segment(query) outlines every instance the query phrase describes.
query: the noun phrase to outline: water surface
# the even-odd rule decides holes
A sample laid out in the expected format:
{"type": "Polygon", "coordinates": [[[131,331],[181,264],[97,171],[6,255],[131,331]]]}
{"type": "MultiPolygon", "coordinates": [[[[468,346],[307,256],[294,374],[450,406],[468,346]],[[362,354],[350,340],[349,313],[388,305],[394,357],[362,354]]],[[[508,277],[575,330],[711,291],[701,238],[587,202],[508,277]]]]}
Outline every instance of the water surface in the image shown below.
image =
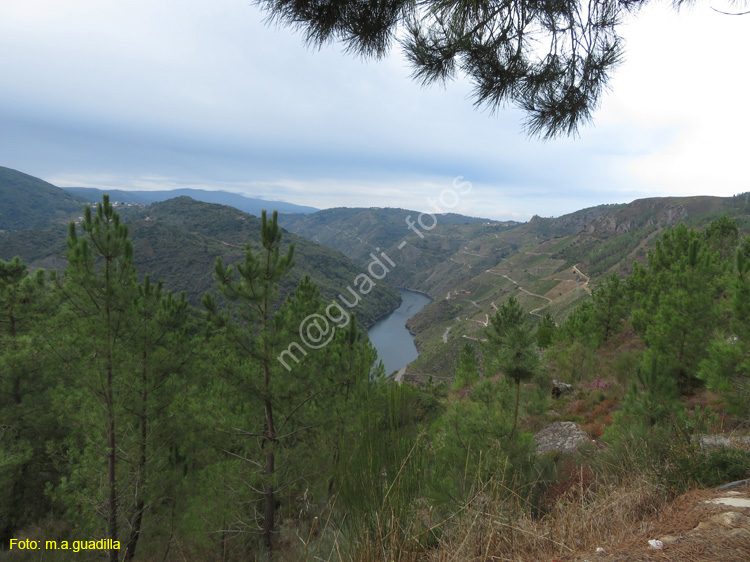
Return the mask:
{"type": "Polygon", "coordinates": [[[406,321],[432,301],[429,296],[412,291],[403,289],[400,290],[402,301],[400,306],[390,314],[377,321],[368,331],[369,338],[377,350],[379,357],[384,363],[386,374],[391,374],[418,358],[418,353],[414,343],[414,338],[406,327],[406,321]]]}

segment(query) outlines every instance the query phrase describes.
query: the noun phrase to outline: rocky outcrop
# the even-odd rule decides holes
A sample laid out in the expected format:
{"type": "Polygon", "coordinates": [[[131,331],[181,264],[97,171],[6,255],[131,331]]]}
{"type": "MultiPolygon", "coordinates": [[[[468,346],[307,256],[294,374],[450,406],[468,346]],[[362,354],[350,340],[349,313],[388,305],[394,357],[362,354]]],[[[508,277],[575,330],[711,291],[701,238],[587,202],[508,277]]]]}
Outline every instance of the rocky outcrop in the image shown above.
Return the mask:
{"type": "Polygon", "coordinates": [[[705,434],[703,435],[695,435],[690,438],[692,442],[699,445],[702,450],[709,450],[719,448],[735,448],[750,451],[750,436],[723,435],[721,434],[705,434]]]}
{"type": "Polygon", "coordinates": [[[555,379],[553,379],[551,393],[553,397],[557,398],[565,394],[573,393],[574,387],[571,385],[555,379]]]}
{"type": "Polygon", "coordinates": [[[685,205],[669,198],[649,198],[635,201],[624,207],[619,208],[607,214],[592,221],[586,225],[585,231],[589,233],[597,232],[601,233],[605,232],[620,235],[638,229],[656,225],[661,226],[667,226],[678,223],[686,218],[689,213],[685,205]]]}
{"type": "Polygon", "coordinates": [[[556,451],[565,454],[573,454],[581,444],[591,442],[591,440],[587,434],[580,430],[578,426],[573,422],[554,422],[543,429],[533,436],[537,446],[537,453],[541,455],[549,452],[556,451]]]}

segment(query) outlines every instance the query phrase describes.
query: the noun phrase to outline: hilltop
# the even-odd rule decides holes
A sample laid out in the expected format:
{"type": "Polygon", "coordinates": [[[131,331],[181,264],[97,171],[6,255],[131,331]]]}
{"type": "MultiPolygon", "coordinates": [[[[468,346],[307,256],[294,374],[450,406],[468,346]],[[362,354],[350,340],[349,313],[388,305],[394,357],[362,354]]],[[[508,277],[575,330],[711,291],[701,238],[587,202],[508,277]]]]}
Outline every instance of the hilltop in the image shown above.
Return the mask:
{"type": "Polygon", "coordinates": [[[396,265],[388,279],[392,284],[429,293],[435,300],[408,322],[420,352],[420,358],[408,368],[412,380],[450,373],[463,342],[480,340],[489,319],[510,296],[515,297],[534,320],[548,313],[560,324],[578,304],[589,299],[591,292],[607,273],[629,274],[634,261],[644,261],[658,234],[682,221],[691,227],[701,228],[724,213],[735,219],[744,232],[750,231],[750,196],[734,197],[707,197],[646,198],[626,204],[596,206],[555,218],[533,217],[528,223],[500,222],[450,215],[438,215],[435,227],[418,234],[407,226],[407,217],[416,220],[417,212],[398,209],[333,209],[301,217],[292,214],[282,219],[291,231],[338,249],[359,263],[364,263],[377,248],[393,257],[396,265]]]}
{"type": "Polygon", "coordinates": [[[65,223],[73,217],[80,213],[82,206],[86,200],[73,194],[68,193],[47,182],[24,173],[8,168],[0,166],[0,232],[18,230],[40,226],[44,226],[52,222],[65,223]]]}
{"type": "MultiPolygon", "coordinates": [[[[243,260],[245,243],[257,248],[261,219],[229,206],[202,202],[183,196],[148,205],[139,204],[118,206],[121,217],[129,226],[135,250],[135,263],[141,275],[148,273],[164,281],[166,289],[184,291],[192,304],[197,305],[205,292],[214,290],[213,268],[216,257],[220,255],[226,265],[243,260]]],[[[82,215],[85,203],[61,189],[26,174],[3,168],[0,177],[0,193],[10,206],[1,206],[4,224],[13,227],[11,232],[0,234],[0,259],[9,260],[17,255],[33,268],[64,270],[68,222],[82,215]]],[[[283,245],[296,244],[295,266],[281,288],[282,296],[291,292],[306,274],[319,286],[323,300],[333,300],[350,285],[363,269],[338,251],[286,232],[283,245]]],[[[358,304],[355,312],[362,323],[367,326],[384,314],[397,307],[400,299],[398,292],[385,282],[381,282],[358,304]]]]}
{"type": "Polygon", "coordinates": [[[225,205],[234,207],[242,211],[259,217],[264,209],[270,211],[277,210],[280,214],[289,213],[296,213],[303,214],[315,212],[319,210],[313,207],[298,205],[282,201],[272,201],[249,197],[236,193],[219,190],[211,190],[188,188],[184,188],[172,190],[146,191],[136,191],[130,190],[68,187],[64,190],[90,202],[100,201],[103,194],[108,193],[112,201],[148,205],[152,203],[164,201],[178,197],[186,196],[201,202],[225,205]]]}
{"type": "MultiPolygon", "coordinates": [[[[557,562],[660,560],[745,561],[750,551],[747,489],[750,452],[722,445],[746,445],[750,405],[747,359],[750,355],[750,242],[747,198],[662,198],[589,208],[557,218],[535,217],[524,225],[440,215],[425,223],[412,211],[397,209],[339,209],[296,220],[299,231],[337,245],[360,261],[286,231],[281,242],[265,228],[263,256],[247,262],[247,283],[224,294],[240,296],[260,316],[209,306],[199,315],[147,283],[133,283],[124,231],[109,204],[75,246],[75,265],[63,283],[39,270],[30,274],[19,260],[3,265],[0,334],[0,408],[6,484],[0,491],[0,550],[21,561],[37,554],[9,552],[25,541],[43,540],[53,559],[68,560],[67,538],[86,527],[116,543],[110,557],[204,560],[219,552],[228,562],[271,552],[274,560],[525,560],[557,562]],[[437,299],[409,322],[422,352],[400,384],[381,374],[373,347],[353,323],[321,342],[324,303],[355,284],[374,254],[390,263],[390,272],[382,277],[356,310],[372,319],[399,299],[387,282],[431,292],[437,299]],[[262,296],[276,289],[275,257],[295,243],[297,264],[281,287],[281,314],[262,296]],[[311,284],[285,299],[307,272],[323,290],[319,301],[311,284]],[[530,322],[547,313],[558,319],[559,330],[547,320],[535,331],[530,322]],[[490,336],[484,329],[497,310],[502,313],[490,336]],[[694,491],[731,482],[729,491],[694,491]]],[[[121,221],[128,225],[138,271],[164,278],[169,289],[187,289],[193,302],[214,287],[212,261],[220,254],[227,264],[240,262],[246,245],[258,250],[260,220],[235,208],[178,197],[159,203],[118,205],[121,221]]],[[[65,268],[65,225],[54,222],[0,236],[2,258],[19,253],[34,266],[65,268]]]]}

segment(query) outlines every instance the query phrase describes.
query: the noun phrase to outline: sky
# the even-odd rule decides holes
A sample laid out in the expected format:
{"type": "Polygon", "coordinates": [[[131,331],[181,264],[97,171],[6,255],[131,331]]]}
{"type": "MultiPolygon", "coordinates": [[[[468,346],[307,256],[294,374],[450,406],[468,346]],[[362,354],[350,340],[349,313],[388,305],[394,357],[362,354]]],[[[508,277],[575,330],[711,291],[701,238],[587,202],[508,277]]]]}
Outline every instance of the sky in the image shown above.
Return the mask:
{"type": "Polygon", "coordinates": [[[592,125],[585,126],[577,137],[544,141],[528,138],[523,128],[524,113],[511,107],[492,114],[474,107],[469,83],[462,78],[443,87],[424,88],[410,78],[411,70],[397,47],[385,60],[365,60],[345,53],[339,43],[311,50],[298,31],[266,24],[264,12],[246,0],[0,0],[0,164],[36,176],[59,186],[144,190],[183,188],[219,189],[317,207],[399,207],[422,211],[458,182],[468,182],[453,199],[444,195],[445,210],[494,219],[528,220],[532,215],[556,216],[601,203],[625,203],[641,197],[733,194],[750,191],[747,135],[750,130],[748,38],[750,16],[731,17],[710,10],[740,11],[727,0],[703,3],[676,13],[666,1],[647,6],[621,28],[627,42],[626,61],[617,69],[592,125]]]}

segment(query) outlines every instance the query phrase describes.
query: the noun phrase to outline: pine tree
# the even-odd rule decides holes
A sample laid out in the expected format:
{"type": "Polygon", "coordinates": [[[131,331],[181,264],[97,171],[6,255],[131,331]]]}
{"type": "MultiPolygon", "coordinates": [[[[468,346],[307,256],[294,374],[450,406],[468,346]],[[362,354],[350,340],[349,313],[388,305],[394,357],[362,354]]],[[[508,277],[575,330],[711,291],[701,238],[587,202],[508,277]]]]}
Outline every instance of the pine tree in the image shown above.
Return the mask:
{"type": "Polygon", "coordinates": [[[456,391],[471,385],[478,380],[479,376],[476,363],[476,356],[473,344],[467,342],[463,346],[458,359],[456,370],[452,387],[456,391]]]}
{"type": "Polygon", "coordinates": [[[264,210],[261,219],[260,251],[256,254],[248,243],[245,249],[245,262],[224,268],[221,258],[217,257],[214,274],[219,294],[231,303],[235,303],[232,317],[219,311],[213,298],[208,295],[202,301],[209,312],[227,331],[239,354],[255,361],[247,363],[247,389],[258,393],[262,401],[263,422],[261,431],[248,431],[247,436],[261,439],[264,459],[262,470],[264,505],[262,521],[263,542],[267,550],[272,551],[275,520],[276,501],[275,497],[277,430],[275,419],[277,408],[274,404],[276,399],[275,376],[281,368],[276,360],[280,345],[279,337],[281,332],[274,311],[279,285],[293,266],[294,245],[290,245],[286,255],[280,255],[281,232],[276,211],[269,221],[264,210]],[[236,280],[235,270],[239,276],[236,280]]]}
{"type": "MultiPolygon", "coordinates": [[[[175,378],[191,354],[184,329],[187,319],[187,302],[163,291],[161,283],[152,284],[149,276],[139,285],[127,228],[105,194],[94,215],[91,206],[86,206],[81,227],[84,235],[79,237],[75,223],[70,224],[68,240],[68,264],[62,289],[64,299],[57,321],[60,327],[54,347],[69,373],[66,387],[58,389],[58,407],[70,424],[75,439],[63,448],[69,459],[72,476],[58,487],[57,495],[78,508],[91,506],[77,514],[83,524],[99,515],[105,517],[106,535],[123,546],[122,559],[133,560],[147,514],[159,506],[164,489],[168,453],[177,431],[176,424],[168,421],[170,404],[176,394],[175,378]],[[102,456],[107,468],[102,470],[102,456]]],[[[121,554],[115,548],[108,553],[111,561],[121,560],[121,554]]]]}
{"type": "Polygon", "coordinates": [[[551,313],[547,312],[538,325],[536,335],[536,342],[539,348],[545,349],[551,346],[557,334],[557,327],[551,313]]]}
{"type": "Polygon", "coordinates": [[[51,464],[45,449],[46,441],[63,438],[52,416],[47,389],[54,384],[55,369],[46,352],[42,327],[54,307],[47,276],[42,269],[30,275],[25,264],[17,257],[8,262],[0,260],[0,546],[7,548],[9,540],[19,528],[46,514],[49,504],[45,491],[45,483],[56,479],[58,473],[51,464]]]}
{"type": "Polygon", "coordinates": [[[732,294],[730,305],[731,321],[728,330],[718,330],[707,349],[707,356],[701,363],[698,376],[706,383],[707,387],[720,393],[724,398],[734,414],[750,418],[750,255],[750,236],[736,252],[734,274],[730,289],[732,294]]]}
{"type": "Polygon", "coordinates": [[[594,315],[595,313],[593,301],[587,300],[576,307],[571,313],[560,328],[558,336],[558,341],[568,344],[576,343],[593,349],[597,347],[598,343],[597,332],[595,328],[594,315]]]}
{"type": "Polygon", "coordinates": [[[623,402],[621,409],[615,415],[613,427],[607,431],[607,437],[613,437],[619,432],[628,432],[636,428],[645,431],[654,426],[660,425],[675,430],[681,429],[685,414],[685,407],[679,399],[679,390],[675,380],[668,372],[661,368],[662,363],[657,356],[652,356],[648,365],[639,367],[637,372],[637,376],[623,402]]]}
{"type": "Polygon", "coordinates": [[[663,368],[674,377],[682,391],[695,387],[697,370],[714,330],[721,322],[719,300],[723,291],[724,267],[718,258],[718,254],[708,247],[702,235],[681,223],[674,230],[665,232],[648,256],[648,267],[634,270],[635,280],[629,284],[638,307],[633,312],[633,327],[646,343],[649,349],[644,359],[647,366],[657,355],[663,368]]]}
{"type": "Polygon", "coordinates": [[[134,337],[130,344],[133,355],[133,369],[137,374],[129,392],[123,400],[136,428],[133,451],[127,460],[132,469],[133,493],[129,495],[128,509],[126,515],[130,531],[125,547],[125,560],[133,560],[142,530],[148,502],[152,502],[158,491],[158,480],[167,469],[165,448],[173,443],[176,427],[166,422],[164,413],[174,398],[177,388],[173,383],[176,373],[180,372],[191,355],[188,336],[185,332],[188,308],[183,292],[179,298],[174,298],[171,292],[164,293],[161,281],[153,285],[148,274],[142,285],[137,286],[138,294],[133,306],[134,337]]]}
{"type": "Polygon", "coordinates": [[[709,248],[713,251],[719,253],[719,259],[724,262],[731,261],[738,247],[739,241],[739,229],[737,223],[732,219],[725,215],[715,220],[703,231],[703,236],[709,248]]]}
{"type": "MultiPolygon", "coordinates": [[[[78,315],[85,348],[79,369],[91,372],[79,372],[83,376],[80,381],[94,398],[103,414],[105,445],[99,449],[104,450],[106,459],[106,502],[102,510],[106,517],[107,538],[119,541],[120,494],[118,487],[118,437],[121,430],[117,425],[121,398],[121,386],[124,382],[123,365],[127,363],[125,342],[129,339],[131,326],[129,319],[135,294],[136,273],[133,264],[133,246],[128,237],[128,227],[120,222],[118,214],[110,203],[108,195],[104,195],[93,216],[91,206],[86,206],[81,227],[86,236],[79,239],[75,223],[71,223],[69,230],[65,292],[74,317],[78,315]]],[[[114,549],[109,551],[109,562],[118,562],[118,552],[114,549]]]]}
{"type": "Polygon", "coordinates": [[[484,356],[489,365],[500,370],[503,375],[514,381],[516,389],[513,423],[510,436],[512,442],[517,425],[521,383],[530,380],[541,372],[541,359],[535,343],[535,338],[530,327],[525,321],[525,313],[516,299],[511,297],[500,309],[491,320],[491,325],[487,330],[487,341],[484,346],[484,356]]]}
{"type": "Polygon", "coordinates": [[[529,129],[546,137],[574,133],[581,122],[588,120],[597,106],[610,72],[621,60],[623,45],[617,31],[623,14],[629,10],[633,3],[608,0],[591,3],[570,0],[546,3],[532,3],[522,0],[477,3],[460,0],[445,0],[369,2],[340,1],[334,3],[311,0],[258,0],[261,7],[268,11],[272,21],[302,29],[309,44],[322,45],[332,40],[343,40],[347,50],[363,56],[385,56],[394,40],[402,45],[408,60],[414,68],[414,77],[423,84],[444,83],[463,73],[474,86],[477,105],[487,105],[492,111],[510,102],[527,112],[529,129]]]}
{"type": "Polygon", "coordinates": [[[592,293],[593,309],[593,321],[599,346],[606,343],[616,334],[620,331],[623,322],[628,314],[627,298],[624,285],[617,274],[613,273],[606,278],[604,283],[592,293]]]}

